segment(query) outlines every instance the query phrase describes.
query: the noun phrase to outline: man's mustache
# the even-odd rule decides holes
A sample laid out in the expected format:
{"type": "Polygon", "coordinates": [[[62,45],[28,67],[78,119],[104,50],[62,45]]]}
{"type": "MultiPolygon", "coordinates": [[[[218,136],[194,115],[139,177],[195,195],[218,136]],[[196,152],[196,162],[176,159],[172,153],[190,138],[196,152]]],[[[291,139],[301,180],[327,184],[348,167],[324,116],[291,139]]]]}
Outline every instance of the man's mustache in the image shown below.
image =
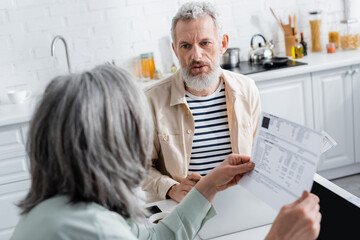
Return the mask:
{"type": "Polygon", "coordinates": [[[192,61],[189,66],[190,67],[196,66],[198,65],[205,66],[203,65],[210,66],[211,66],[211,64],[207,62],[203,61],[192,61]]]}

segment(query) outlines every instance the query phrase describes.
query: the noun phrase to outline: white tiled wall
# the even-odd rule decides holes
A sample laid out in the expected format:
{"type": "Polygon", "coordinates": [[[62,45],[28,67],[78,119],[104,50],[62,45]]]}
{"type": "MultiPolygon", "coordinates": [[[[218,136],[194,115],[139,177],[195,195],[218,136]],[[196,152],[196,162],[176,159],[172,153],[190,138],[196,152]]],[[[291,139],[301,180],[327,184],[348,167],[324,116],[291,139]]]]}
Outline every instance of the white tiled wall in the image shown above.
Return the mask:
{"type": "MultiPolygon", "coordinates": [[[[153,51],[155,55],[156,66],[163,72],[168,72],[174,56],[170,47],[170,21],[180,5],[186,1],[180,0],[8,0],[0,0],[0,101],[5,101],[5,94],[9,89],[26,87],[30,88],[35,92],[41,92],[50,79],[59,74],[67,74],[67,68],[63,45],[59,41],[56,50],[56,57],[50,57],[50,47],[53,37],[59,34],[64,36],[68,43],[72,70],[78,71],[92,67],[100,63],[114,60],[116,64],[132,70],[135,63],[140,53],[153,51]]],[[[306,40],[310,41],[310,33],[308,21],[308,11],[318,9],[323,11],[323,42],[326,43],[329,26],[343,17],[344,13],[343,0],[212,0],[218,7],[223,17],[225,30],[230,36],[230,47],[241,47],[241,60],[247,60],[252,35],[259,33],[263,34],[267,40],[275,40],[277,55],[284,55],[284,41],[282,33],[269,10],[271,6],[285,23],[288,15],[296,13],[298,21],[298,30],[304,32],[306,40]]],[[[350,0],[352,7],[351,14],[359,18],[360,5],[358,0],[350,0]]]]}

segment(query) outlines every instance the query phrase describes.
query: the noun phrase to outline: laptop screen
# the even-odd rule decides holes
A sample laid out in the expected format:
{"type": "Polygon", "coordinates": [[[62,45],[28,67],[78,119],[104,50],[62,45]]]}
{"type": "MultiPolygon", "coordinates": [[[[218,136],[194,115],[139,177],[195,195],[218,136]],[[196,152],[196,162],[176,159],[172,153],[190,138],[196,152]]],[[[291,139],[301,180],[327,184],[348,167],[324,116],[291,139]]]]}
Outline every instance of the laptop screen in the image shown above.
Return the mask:
{"type": "Polygon", "coordinates": [[[321,226],[320,233],[318,239],[324,240],[325,239],[360,239],[360,227],[359,223],[360,217],[360,208],[332,191],[325,187],[320,183],[315,180],[313,184],[311,192],[317,195],[320,199],[320,211],[322,215],[321,226]]]}

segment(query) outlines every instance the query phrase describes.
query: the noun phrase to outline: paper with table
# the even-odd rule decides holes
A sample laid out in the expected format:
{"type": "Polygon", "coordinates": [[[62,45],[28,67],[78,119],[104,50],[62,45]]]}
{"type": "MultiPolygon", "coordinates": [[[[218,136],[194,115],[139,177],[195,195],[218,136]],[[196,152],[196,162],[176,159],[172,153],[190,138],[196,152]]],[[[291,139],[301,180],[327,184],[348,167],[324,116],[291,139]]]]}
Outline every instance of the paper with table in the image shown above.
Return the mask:
{"type": "Polygon", "coordinates": [[[255,169],[242,178],[239,184],[277,210],[279,210],[284,205],[292,202],[301,196],[304,190],[310,191],[312,186],[314,174],[316,170],[320,155],[337,144],[326,132],[322,133],[301,125],[279,117],[263,112],[260,117],[253,148],[251,160],[255,163],[255,169]]]}

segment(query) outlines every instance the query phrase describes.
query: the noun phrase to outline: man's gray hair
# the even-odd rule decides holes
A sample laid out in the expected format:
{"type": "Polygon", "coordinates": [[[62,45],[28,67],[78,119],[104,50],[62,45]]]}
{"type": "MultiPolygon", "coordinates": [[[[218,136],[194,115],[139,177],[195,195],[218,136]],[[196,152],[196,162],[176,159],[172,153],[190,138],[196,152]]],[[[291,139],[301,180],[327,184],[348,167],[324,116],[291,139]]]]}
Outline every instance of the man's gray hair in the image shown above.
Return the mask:
{"type": "Polygon", "coordinates": [[[139,186],[147,175],[150,164],[150,155],[152,148],[153,123],[147,101],[141,90],[137,89],[134,78],[125,70],[108,65],[103,65],[83,73],[56,77],[47,87],[43,96],[31,121],[27,144],[27,151],[30,159],[32,182],[28,195],[18,204],[22,209],[22,214],[27,213],[38,204],[47,199],[57,195],[64,195],[69,197],[69,203],[88,202],[93,202],[120,214],[125,218],[139,219],[143,214],[142,208],[138,206],[134,190],[139,186]]]}
{"type": "Polygon", "coordinates": [[[176,25],[179,20],[184,20],[199,19],[204,17],[207,15],[211,16],[215,24],[219,40],[221,40],[223,35],[222,22],[219,14],[215,7],[212,3],[206,2],[187,2],[182,5],[172,20],[171,33],[173,42],[175,39],[175,29],[176,25]]]}

